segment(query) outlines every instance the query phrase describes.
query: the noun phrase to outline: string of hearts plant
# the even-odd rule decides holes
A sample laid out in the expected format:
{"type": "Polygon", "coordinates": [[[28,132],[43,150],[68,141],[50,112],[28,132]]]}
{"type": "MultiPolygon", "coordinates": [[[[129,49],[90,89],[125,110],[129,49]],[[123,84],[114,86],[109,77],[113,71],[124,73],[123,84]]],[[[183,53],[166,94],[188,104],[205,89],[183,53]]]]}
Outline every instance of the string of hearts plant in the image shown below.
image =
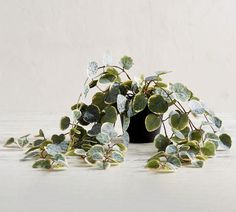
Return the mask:
{"type": "Polygon", "coordinates": [[[127,131],[131,119],[146,108],[150,111],[145,120],[145,124],[147,131],[152,132],[163,126],[163,134],[157,134],[154,140],[154,145],[157,150],[156,154],[150,157],[147,161],[146,167],[157,170],[160,172],[172,172],[183,165],[195,167],[202,167],[206,159],[214,156],[217,150],[227,149],[231,147],[232,142],[230,136],[222,131],[222,122],[214,113],[204,106],[202,102],[185,86],[181,83],[167,84],[163,82],[161,77],[168,72],[156,72],[153,76],[132,80],[128,73],[133,64],[133,60],[127,56],[122,57],[120,61],[120,66],[111,65],[111,59],[108,55],[107,61],[104,65],[99,67],[96,62],[90,62],[88,66],[88,77],[85,82],[84,87],[84,92],[80,95],[77,103],[71,107],[73,119],[66,116],[61,118],[60,129],[66,132],[59,135],[55,134],[50,138],[46,138],[42,129],[33,139],[29,139],[29,134],[18,139],[10,138],[4,145],[9,146],[16,143],[20,148],[27,149],[25,156],[22,160],[35,160],[32,168],[57,169],[67,166],[66,156],[75,156],[85,163],[94,166],[105,169],[112,165],[117,165],[124,161],[124,155],[129,142],[129,135],[127,131]],[[89,90],[97,87],[98,91],[93,96],[90,103],[86,104],[84,100],[88,94],[89,90]],[[122,123],[122,134],[118,135],[114,128],[119,116],[122,123]],[[128,79],[122,80],[123,75],[128,79]],[[169,126],[169,132],[168,134],[167,123],[169,126]]]}

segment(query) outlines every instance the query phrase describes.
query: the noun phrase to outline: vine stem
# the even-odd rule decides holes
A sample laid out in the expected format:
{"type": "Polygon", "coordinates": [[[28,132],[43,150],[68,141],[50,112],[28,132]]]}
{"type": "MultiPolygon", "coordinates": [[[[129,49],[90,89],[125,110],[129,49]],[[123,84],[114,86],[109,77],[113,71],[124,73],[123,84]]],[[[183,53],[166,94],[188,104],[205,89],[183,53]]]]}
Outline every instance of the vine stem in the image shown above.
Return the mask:
{"type": "MultiPolygon", "coordinates": [[[[188,114],[186,115],[190,114],[187,112],[179,101],[175,101],[177,102],[173,104],[182,112],[188,114]]],[[[155,83],[155,85],[156,85],[162,90],[163,90],[171,101],[172,103],[174,102],[167,91],[163,88],[157,85],[159,84],[155,83]]],[[[197,128],[193,123],[189,117],[189,121],[190,127],[193,131],[193,127],[196,131],[197,128]]]]}
{"type": "Polygon", "coordinates": [[[165,136],[168,138],[166,127],[164,122],[163,119],[161,119],[164,130],[165,136]]]}
{"type": "Polygon", "coordinates": [[[120,69],[123,73],[125,73],[128,79],[131,80],[131,78],[125,70],[125,69],[118,66],[114,66],[116,65],[112,66],[112,67],[120,69]]]}
{"type": "MultiPolygon", "coordinates": [[[[210,125],[211,130],[212,128],[213,133],[217,133],[216,132],[212,126],[210,125]]],[[[204,116],[207,122],[209,122],[209,120],[205,114],[204,115],[204,116]]]]}

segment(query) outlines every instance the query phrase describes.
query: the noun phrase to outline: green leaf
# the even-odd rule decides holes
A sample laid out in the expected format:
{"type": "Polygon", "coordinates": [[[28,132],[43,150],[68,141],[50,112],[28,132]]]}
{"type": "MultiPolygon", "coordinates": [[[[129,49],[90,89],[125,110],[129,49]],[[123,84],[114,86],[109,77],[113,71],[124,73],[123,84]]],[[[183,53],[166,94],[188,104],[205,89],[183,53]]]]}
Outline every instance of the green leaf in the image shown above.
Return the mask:
{"type": "Polygon", "coordinates": [[[35,168],[39,168],[50,169],[51,167],[51,161],[49,160],[39,160],[35,162],[32,167],[35,168]]]}
{"type": "Polygon", "coordinates": [[[99,83],[104,84],[110,83],[115,81],[117,77],[117,76],[114,75],[109,73],[106,73],[99,78],[99,83]]]}
{"type": "Polygon", "coordinates": [[[124,161],[124,157],[122,153],[118,151],[112,151],[111,155],[112,159],[119,163],[123,162],[124,161]]]}
{"type": "Polygon", "coordinates": [[[193,114],[198,115],[204,114],[205,110],[201,103],[202,102],[200,102],[196,100],[190,100],[188,104],[189,104],[190,109],[193,114]]]}
{"type": "Polygon", "coordinates": [[[176,84],[172,84],[170,87],[171,91],[173,91],[176,99],[184,102],[190,99],[192,95],[192,92],[187,89],[188,88],[183,85],[184,84],[178,83],[174,83],[176,84]]]}
{"type": "Polygon", "coordinates": [[[231,148],[232,142],[231,137],[227,134],[222,134],[219,136],[221,143],[222,141],[223,145],[227,147],[227,148],[231,148]]]}
{"type": "Polygon", "coordinates": [[[132,67],[133,63],[133,62],[132,58],[127,56],[123,56],[121,59],[120,63],[123,68],[127,70],[128,70],[132,67]]]}
{"type": "Polygon", "coordinates": [[[42,129],[40,129],[38,135],[33,136],[36,137],[43,137],[44,138],[45,137],[44,133],[42,129]]]}
{"type": "Polygon", "coordinates": [[[110,87],[109,91],[106,93],[105,98],[105,103],[110,104],[116,103],[117,102],[117,98],[118,94],[120,94],[119,84],[117,83],[113,83],[110,87]]]}
{"type": "Polygon", "coordinates": [[[99,121],[100,115],[100,109],[95,105],[92,104],[88,106],[86,111],[83,116],[84,121],[89,122],[87,123],[91,123],[99,121]]]}
{"type": "Polygon", "coordinates": [[[171,143],[170,139],[161,134],[159,134],[154,138],[154,142],[155,146],[158,150],[159,151],[165,151],[166,147],[171,143]]]}
{"type": "Polygon", "coordinates": [[[203,132],[202,130],[192,130],[194,131],[190,131],[188,136],[189,140],[195,140],[200,142],[202,138],[203,132]]]}
{"type": "Polygon", "coordinates": [[[41,145],[45,140],[41,139],[36,139],[38,140],[34,140],[32,143],[34,147],[37,147],[41,145]]]}
{"type": "Polygon", "coordinates": [[[156,169],[160,167],[160,161],[158,160],[153,159],[149,161],[148,161],[146,166],[147,168],[156,169]]]}
{"type": "Polygon", "coordinates": [[[187,127],[187,126],[189,122],[188,115],[185,113],[180,113],[182,114],[175,112],[177,113],[173,113],[170,118],[170,123],[172,127],[178,130],[182,130],[187,127]]]}
{"type": "Polygon", "coordinates": [[[172,164],[177,167],[181,167],[181,162],[178,157],[177,157],[173,155],[169,155],[167,158],[167,162],[171,163],[172,164]]]}
{"type": "Polygon", "coordinates": [[[95,123],[97,124],[94,124],[90,130],[88,131],[88,135],[92,136],[96,136],[97,134],[101,132],[101,126],[103,126],[99,123],[95,123]]]}
{"type": "Polygon", "coordinates": [[[157,130],[161,125],[161,121],[160,117],[154,114],[150,114],[146,116],[145,120],[145,124],[147,131],[151,132],[157,130]]]}
{"type": "Polygon", "coordinates": [[[4,146],[8,146],[14,143],[15,143],[15,139],[12,137],[10,138],[5,142],[4,146]]]}
{"type": "Polygon", "coordinates": [[[115,76],[118,76],[119,74],[117,70],[116,69],[112,67],[108,67],[106,70],[106,72],[115,76]]]}
{"type": "Polygon", "coordinates": [[[108,105],[104,110],[104,111],[103,115],[101,119],[101,123],[109,122],[111,123],[115,123],[117,119],[117,112],[115,107],[110,105],[108,105]]]}
{"type": "Polygon", "coordinates": [[[52,140],[54,144],[58,144],[64,141],[65,139],[65,135],[63,134],[58,135],[54,134],[53,136],[52,134],[51,140],[52,140]]]}
{"type": "Polygon", "coordinates": [[[61,118],[60,125],[61,130],[63,130],[67,129],[70,125],[70,118],[66,116],[65,116],[61,118]]]}
{"type": "Polygon", "coordinates": [[[211,141],[207,141],[203,144],[205,145],[201,148],[202,153],[205,155],[210,157],[215,155],[216,148],[214,143],[211,141]]]}
{"type": "Polygon", "coordinates": [[[108,105],[105,103],[105,94],[101,92],[97,92],[92,98],[92,104],[98,106],[101,111],[108,105]]]}
{"type": "Polygon", "coordinates": [[[204,137],[204,140],[209,140],[213,142],[215,144],[216,148],[216,150],[219,146],[220,139],[219,138],[215,133],[206,133],[204,137]]]}
{"type": "Polygon", "coordinates": [[[98,80],[93,80],[89,83],[89,87],[90,89],[96,86],[98,82],[98,80]]]}
{"type": "Polygon", "coordinates": [[[177,154],[178,153],[178,149],[175,145],[171,144],[167,146],[165,150],[166,153],[169,154],[177,154]]]}
{"type": "Polygon", "coordinates": [[[56,154],[53,158],[55,159],[53,160],[60,161],[65,161],[65,157],[61,154],[56,154]]]}
{"type": "Polygon", "coordinates": [[[195,154],[199,153],[200,149],[199,142],[197,141],[191,140],[193,141],[190,141],[183,145],[185,146],[189,146],[190,147],[189,150],[190,151],[195,154]]]}
{"type": "Polygon", "coordinates": [[[168,105],[167,101],[164,100],[162,96],[158,95],[153,95],[149,98],[148,103],[148,107],[150,111],[157,114],[161,114],[165,113],[168,109],[168,105]]]}
{"type": "Polygon", "coordinates": [[[138,113],[144,110],[147,104],[147,99],[145,95],[146,94],[139,92],[141,93],[139,93],[134,96],[133,103],[133,110],[137,113],[138,113]]]}

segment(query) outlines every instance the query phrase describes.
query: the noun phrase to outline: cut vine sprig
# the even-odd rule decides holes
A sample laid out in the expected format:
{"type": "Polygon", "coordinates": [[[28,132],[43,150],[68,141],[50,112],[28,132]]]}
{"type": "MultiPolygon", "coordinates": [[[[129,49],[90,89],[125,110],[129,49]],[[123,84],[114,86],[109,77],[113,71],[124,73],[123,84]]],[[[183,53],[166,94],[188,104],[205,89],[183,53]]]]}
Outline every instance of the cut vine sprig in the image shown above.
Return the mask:
{"type": "Polygon", "coordinates": [[[157,153],[147,160],[146,167],[162,172],[172,172],[184,165],[195,167],[202,167],[206,159],[214,156],[217,149],[226,149],[230,148],[232,142],[230,136],[222,131],[222,121],[201,102],[187,87],[180,83],[169,84],[163,83],[162,76],[168,73],[164,71],[155,72],[153,76],[136,78],[132,80],[128,73],[133,64],[132,58],[125,56],[120,59],[120,66],[115,65],[111,65],[111,57],[107,56],[108,60],[101,67],[94,61],[89,63],[87,70],[88,76],[84,84],[84,90],[79,96],[77,103],[72,106],[72,117],[65,116],[61,118],[60,127],[65,133],[51,135],[51,139],[46,137],[41,129],[35,139],[29,142],[28,135],[22,137],[18,139],[11,138],[6,142],[6,146],[16,143],[19,147],[28,149],[24,160],[31,159],[36,160],[32,167],[37,168],[43,168],[47,169],[60,168],[67,166],[66,158],[69,156],[74,156],[90,166],[95,166],[99,168],[105,169],[113,165],[117,165],[124,161],[124,155],[130,139],[128,132],[129,127],[135,127],[130,125],[130,119],[145,109],[149,111],[145,119],[145,124],[147,132],[153,132],[162,126],[163,130],[163,134],[157,134],[154,139],[154,145],[157,149],[157,153]],[[93,88],[97,88],[98,91],[94,93],[89,104],[84,103],[88,93],[93,88]],[[117,134],[115,130],[115,123],[120,120],[122,124],[122,134],[117,134]],[[195,118],[204,120],[198,126],[194,121],[195,118]],[[125,80],[121,78],[124,74],[125,80]],[[212,132],[208,132],[209,128],[212,132]],[[170,127],[167,127],[167,122],[170,127]]]}

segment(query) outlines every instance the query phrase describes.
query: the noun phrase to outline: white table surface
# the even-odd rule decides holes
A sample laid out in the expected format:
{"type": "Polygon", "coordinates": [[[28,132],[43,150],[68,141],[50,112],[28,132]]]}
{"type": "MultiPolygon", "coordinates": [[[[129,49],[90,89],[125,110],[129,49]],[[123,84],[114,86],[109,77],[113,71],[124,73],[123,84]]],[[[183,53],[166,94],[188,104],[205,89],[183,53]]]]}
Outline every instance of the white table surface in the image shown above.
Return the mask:
{"type": "MultiPolygon", "coordinates": [[[[167,211],[173,212],[184,211],[218,212],[219,211],[236,212],[236,146],[235,144],[229,152],[218,152],[216,157],[207,161],[204,167],[199,169],[189,168],[181,168],[172,174],[159,174],[144,169],[145,161],[155,150],[152,144],[131,144],[127,153],[125,162],[118,167],[113,167],[106,171],[83,167],[79,167],[76,160],[70,160],[70,167],[65,171],[56,171],[52,172],[37,170],[31,168],[32,162],[20,162],[19,159],[23,157],[23,152],[14,148],[6,149],[0,146],[0,212],[75,212],[104,212],[109,211],[113,212],[120,211],[141,212],[146,211],[150,212],[167,211]]],[[[39,128],[46,128],[46,133],[57,132],[58,121],[61,114],[53,115],[49,115],[37,113],[24,113],[8,114],[2,112],[0,115],[0,140],[1,144],[8,136],[18,136],[23,135],[29,132],[35,132],[39,128]]],[[[221,115],[226,129],[232,136],[235,141],[236,114],[221,115]]]]}

